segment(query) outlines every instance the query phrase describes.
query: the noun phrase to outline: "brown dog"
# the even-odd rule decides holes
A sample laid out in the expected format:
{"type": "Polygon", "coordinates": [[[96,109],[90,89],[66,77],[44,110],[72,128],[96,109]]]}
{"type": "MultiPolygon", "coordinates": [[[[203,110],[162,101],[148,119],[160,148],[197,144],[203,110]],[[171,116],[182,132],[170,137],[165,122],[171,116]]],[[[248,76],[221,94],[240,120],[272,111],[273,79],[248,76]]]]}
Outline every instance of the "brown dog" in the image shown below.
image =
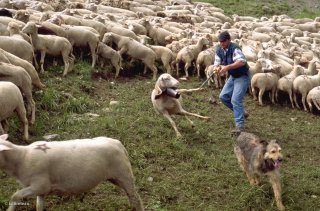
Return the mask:
{"type": "Polygon", "coordinates": [[[282,202],[281,193],[280,175],[279,170],[280,166],[283,156],[281,153],[281,148],[275,140],[268,141],[263,141],[254,134],[243,132],[242,131],[236,140],[236,145],[234,149],[235,154],[242,169],[246,174],[251,185],[260,185],[260,177],[264,175],[268,176],[274,192],[276,203],[279,210],[286,210],[282,202]]]}
{"type": "Polygon", "coordinates": [[[169,121],[174,129],[176,133],[177,137],[180,137],[181,135],[176,126],[175,122],[172,120],[171,115],[175,114],[178,115],[184,115],[189,122],[193,125],[193,122],[186,116],[195,116],[199,118],[205,119],[209,119],[210,117],[203,116],[193,113],[188,112],[182,108],[181,99],[180,93],[187,92],[197,91],[202,89],[177,89],[178,85],[179,85],[179,81],[167,73],[163,73],[165,74],[160,75],[156,83],[151,95],[151,100],[154,107],[157,113],[163,114],[169,121]]]}

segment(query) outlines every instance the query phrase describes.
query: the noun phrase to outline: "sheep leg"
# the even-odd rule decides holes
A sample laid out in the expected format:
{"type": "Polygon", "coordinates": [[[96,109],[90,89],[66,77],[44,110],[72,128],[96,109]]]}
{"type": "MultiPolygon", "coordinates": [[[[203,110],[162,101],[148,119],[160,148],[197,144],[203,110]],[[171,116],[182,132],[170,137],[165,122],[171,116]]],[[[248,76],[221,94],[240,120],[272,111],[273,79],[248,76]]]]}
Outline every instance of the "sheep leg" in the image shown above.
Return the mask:
{"type": "Polygon", "coordinates": [[[185,77],[189,78],[187,77],[189,77],[188,70],[190,66],[191,68],[191,63],[187,62],[186,63],[184,68],[185,72],[185,77]]]}
{"type": "Polygon", "coordinates": [[[179,71],[179,61],[176,61],[175,65],[176,63],[176,74],[178,78],[180,74],[179,71]]]}
{"type": "Polygon", "coordinates": [[[297,102],[297,98],[296,93],[293,93],[293,97],[296,107],[300,109],[300,107],[298,103],[297,102]]]}
{"type": "Polygon", "coordinates": [[[29,139],[28,125],[28,121],[26,117],[26,111],[24,106],[23,105],[20,109],[20,107],[16,109],[17,114],[19,119],[21,123],[21,128],[23,128],[24,134],[24,140],[28,141],[29,139]]]}
{"type": "Polygon", "coordinates": [[[312,112],[312,106],[313,108],[312,103],[312,99],[307,98],[307,103],[309,107],[311,114],[312,112]]]}
{"type": "Polygon", "coordinates": [[[156,80],[157,78],[157,71],[158,71],[155,65],[153,64],[151,64],[145,63],[145,72],[147,67],[153,71],[153,80],[156,80]]]}
{"type": "Polygon", "coordinates": [[[44,206],[45,208],[44,203],[44,196],[40,195],[42,196],[37,196],[36,203],[36,207],[37,211],[40,210],[44,210],[44,206]]]}
{"type": "MultiPolygon", "coordinates": [[[[9,203],[9,207],[8,207],[7,211],[14,211],[16,206],[18,205],[21,200],[21,199],[31,197],[36,196],[35,192],[33,188],[29,186],[29,187],[24,188],[15,192],[12,196],[9,203]]],[[[41,211],[39,210],[37,209],[37,211],[41,211]]]]}
{"type": "Polygon", "coordinates": [[[172,119],[170,115],[166,112],[162,114],[165,116],[163,117],[166,117],[169,121],[174,129],[177,137],[181,137],[181,135],[177,128],[176,124],[175,123],[172,119]]]}
{"type": "Polygon", "coordinates": [[[30,124],[34,124],[35,120],[35,103],[33,99],[31,98],[33,97],[27,99],[28,110],[28,114],[32,113],[31,114],[31,117],[30,124]]]}
{"type": "MultiPolygon", "coordinates": [[[[7,119],[2,120],[0,123],[0,127],[2,124],[2,130],[3,130],[2,134],[7,133],[9,128],[9,124],[7,119]]],[[[0,129],[0,134],[1,132],[1,127],[0,129]]]]}
{"type": "Polygon", "coordinates": [[[320,106],[318,101],[317,100],[313,100],[314,105],[316,106],[319,111],[320,111],[320,106]]]}
{"type": "Polygon", "coordinates": [[[201,65],[197,64],[197,77],[200,78],[200,66],[201,65]]]}
{"type": "Polygon", "coordinates": [[[275,103],[275,94],[276,90],[274,87],[271,92],[271,100],[274,105],[275,103]]]}
{"type": "Polygon", "coordinates": [[[97,58],[95,50],[96,48],[96,46],[92,45],[89,46],[90,48],[92,59],[92,65],[91,65],[93,69],[95,66],[97,58]]]}
{"type": "Polygon", "coordinates": [[[308,111],[307,107],[306,106],[306,94],[302,94],[302,101],[304,109],[304,111],[308,111]]]}
{"type": "Polygon", "coordinates": [[[182,112],[181,110],[179,114],[187,115],[190,116],[194,116],[202,119],[206,119],[206,120],[210,119],[210,117],[202,116],[194,113],[188,112],[184,110],[182,110],[182,112]]]}
{"type": "Polygon", "coordinates": [[[194,124],[192,120],[186,115],[184,115],[187,120],[189,121],[192,126],[193,128],[194,126],[194,124]]]}
{"type": "Polygon", "coordinates": [[[64,65],[64,69],[63,76],[66,76],[68,72],[70,64],[69,61],[69,56],[68,55],[70,54],[63,53],[62,58],[63,56],[64,65]]]}
{"type": "Polygon", "coordinates": [[[75,57],[71,52],[69,58],[68,56],[69,65],[68,72],[71,72],[73,69],[75,58],[75,57]]]}
{"type": "Polygon", "coordinates": [[[139,195],[135,190],[135,187],[133,181],[133,176],[129,176],[123,176],[126,178],[109,179],[109,181],[123,189],[126,193],[129,199],[130,205],[132,206],[132,210],[138,211],[142,211],[144,210],[143,205],[141,199],[139,195]]]}
{"type": "Polygon", "coordinates": [[[116,79],[119,75],[120,69],[120,64],[119,66],[120,62],[120,58],[116,58],[118,59],[111,59],[111,64],[115,67],[116,71],[116,73],[115,77],[116,79]]]}
{"type": "Polygon", "coordinates": [[[5,131],[3,127],[3,122],[5,121],[1,121],[0,124],[0,133],[1,135],[6,133],[5,132],[5,131]]]}
{"type": "Polygon", "coordinates": [[[262,97],[265,91],[264,87],[263,89],[262,87],[259,91],[259,97],[258,95],[259,101],[259,105],[263,106],[262,97]]]}
{"type": "Polygon", "coordinates": [[[41,55],[40,62],[41,69],[40,72],[43,73],[44,71],[44,66],[43,68],[44,62],[44,61],[46,53],[45,51],[41,51],[41,55]]]}
{"type": "Polygon", "coordinates": [[[290,100],[292,107],[293,109],[294,107],[293,96],[291,95],[293,95],[291,90],[288,91],[288,92],[290,100]]]}
{"type": "Polygon", "coordinates": [[[257,92],[256,88],[252,86],[251,88],[252,92],[252,93],[254,100],[257,100],[257,92]]]}

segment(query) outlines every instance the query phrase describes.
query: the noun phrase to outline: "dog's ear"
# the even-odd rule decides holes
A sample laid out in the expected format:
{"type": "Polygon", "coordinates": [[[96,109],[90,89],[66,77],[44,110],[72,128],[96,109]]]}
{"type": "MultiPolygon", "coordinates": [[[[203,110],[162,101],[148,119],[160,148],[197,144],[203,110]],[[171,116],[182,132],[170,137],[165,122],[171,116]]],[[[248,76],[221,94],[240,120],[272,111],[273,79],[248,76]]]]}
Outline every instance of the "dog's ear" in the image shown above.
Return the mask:
{"type": "Polygon", "coordinates": [[[269,143],[265,140],[260,140],[260,144],[262,144],[265,148],[269,143]]]}
{"type": "Polygon", "coordinates": [[[278,144],[277,140],[273,139],[274,140],[270,140],[269,143],[274,144],[278,144]]]}

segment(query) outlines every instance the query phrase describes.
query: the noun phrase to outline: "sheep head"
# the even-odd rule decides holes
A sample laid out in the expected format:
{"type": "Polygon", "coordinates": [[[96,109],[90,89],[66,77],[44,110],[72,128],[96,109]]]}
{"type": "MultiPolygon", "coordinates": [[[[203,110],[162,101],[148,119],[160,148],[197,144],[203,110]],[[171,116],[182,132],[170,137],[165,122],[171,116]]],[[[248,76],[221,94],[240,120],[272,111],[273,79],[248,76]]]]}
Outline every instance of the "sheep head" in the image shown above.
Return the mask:
{"type": "Polygon", "coordinates": [[[174,89],[174,90],[178,87],[179,83],[179,81],[169,74],[167,73],[165,73],[160,75],[155,85],[155,90],[157,91],[156,96],[157,96],[161,95],[163,91],[164,91],[168,88],[174,89]]]}
{"type": "Polygon", "coordinates": [[[37,33],[37,31],[38,29],[36,28],[40,26],[35,24],[37,23],[33,22],[29,22],[23,27],[22,32],[28,34],[32,34],[37,33]]]}
{"type": "Polygon", "coordinates": [[[112,40],[112,33],[108,32],[110,33],[105,33],[103,37],[102,42],[106,44],[110,43],[112,40]]]}

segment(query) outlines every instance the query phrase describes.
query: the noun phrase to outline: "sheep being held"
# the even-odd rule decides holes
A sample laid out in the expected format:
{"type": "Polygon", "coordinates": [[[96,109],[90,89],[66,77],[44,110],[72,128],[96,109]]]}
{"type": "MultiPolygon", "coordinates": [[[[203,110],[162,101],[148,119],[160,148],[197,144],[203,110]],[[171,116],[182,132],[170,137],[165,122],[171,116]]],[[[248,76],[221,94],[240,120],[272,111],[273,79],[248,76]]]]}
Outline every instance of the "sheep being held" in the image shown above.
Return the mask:
{"type": "Polygon", "coordinates": [[[154,108],[156,112],[161,114],[168,119],[174,129],[176,133],[177,137],[181,137],[181,133],[179,132],[175,123],[172,119],[170,115],[181,115],[185,116],[188,121],[193,125],[193,122],[186,116],[194,116],[199,118],[208,120],[210,117],[198,115],[198,114],[188,112],[182,108],[182,98],[179,93],[188,92],[202,90],[198,88],[196,89],[177,89],[178,85],[179,85],[179,81],[167,73],[163,73],[165,74],[160,75],[151,94],[151,100],[154,108]]]}
{"type": "Polygon", "coordinates": [[[140,211],[144,210],[141,199],[135,189],[134,183],[134,179],[128,155],[126,150],[119,140],[105,137],[98,137],[90,139],[79,139],[64,141],[51,141],[53,142],[38,141],[26,146],[15,145],[7,140],[8,134],[0,135],[0,169],[9,175],[14,177],[19,181],[23,188],[15,192],[10,199],[8,210],[13,211],[22,198],[38,197],[36,205],[38,211],[44,210],[44,195],[53,194],[76,194],[88,191],[96,186],[101,182],[107,180],[124,189],[128,196],[131,205],[134,210],[140,211]]]}

